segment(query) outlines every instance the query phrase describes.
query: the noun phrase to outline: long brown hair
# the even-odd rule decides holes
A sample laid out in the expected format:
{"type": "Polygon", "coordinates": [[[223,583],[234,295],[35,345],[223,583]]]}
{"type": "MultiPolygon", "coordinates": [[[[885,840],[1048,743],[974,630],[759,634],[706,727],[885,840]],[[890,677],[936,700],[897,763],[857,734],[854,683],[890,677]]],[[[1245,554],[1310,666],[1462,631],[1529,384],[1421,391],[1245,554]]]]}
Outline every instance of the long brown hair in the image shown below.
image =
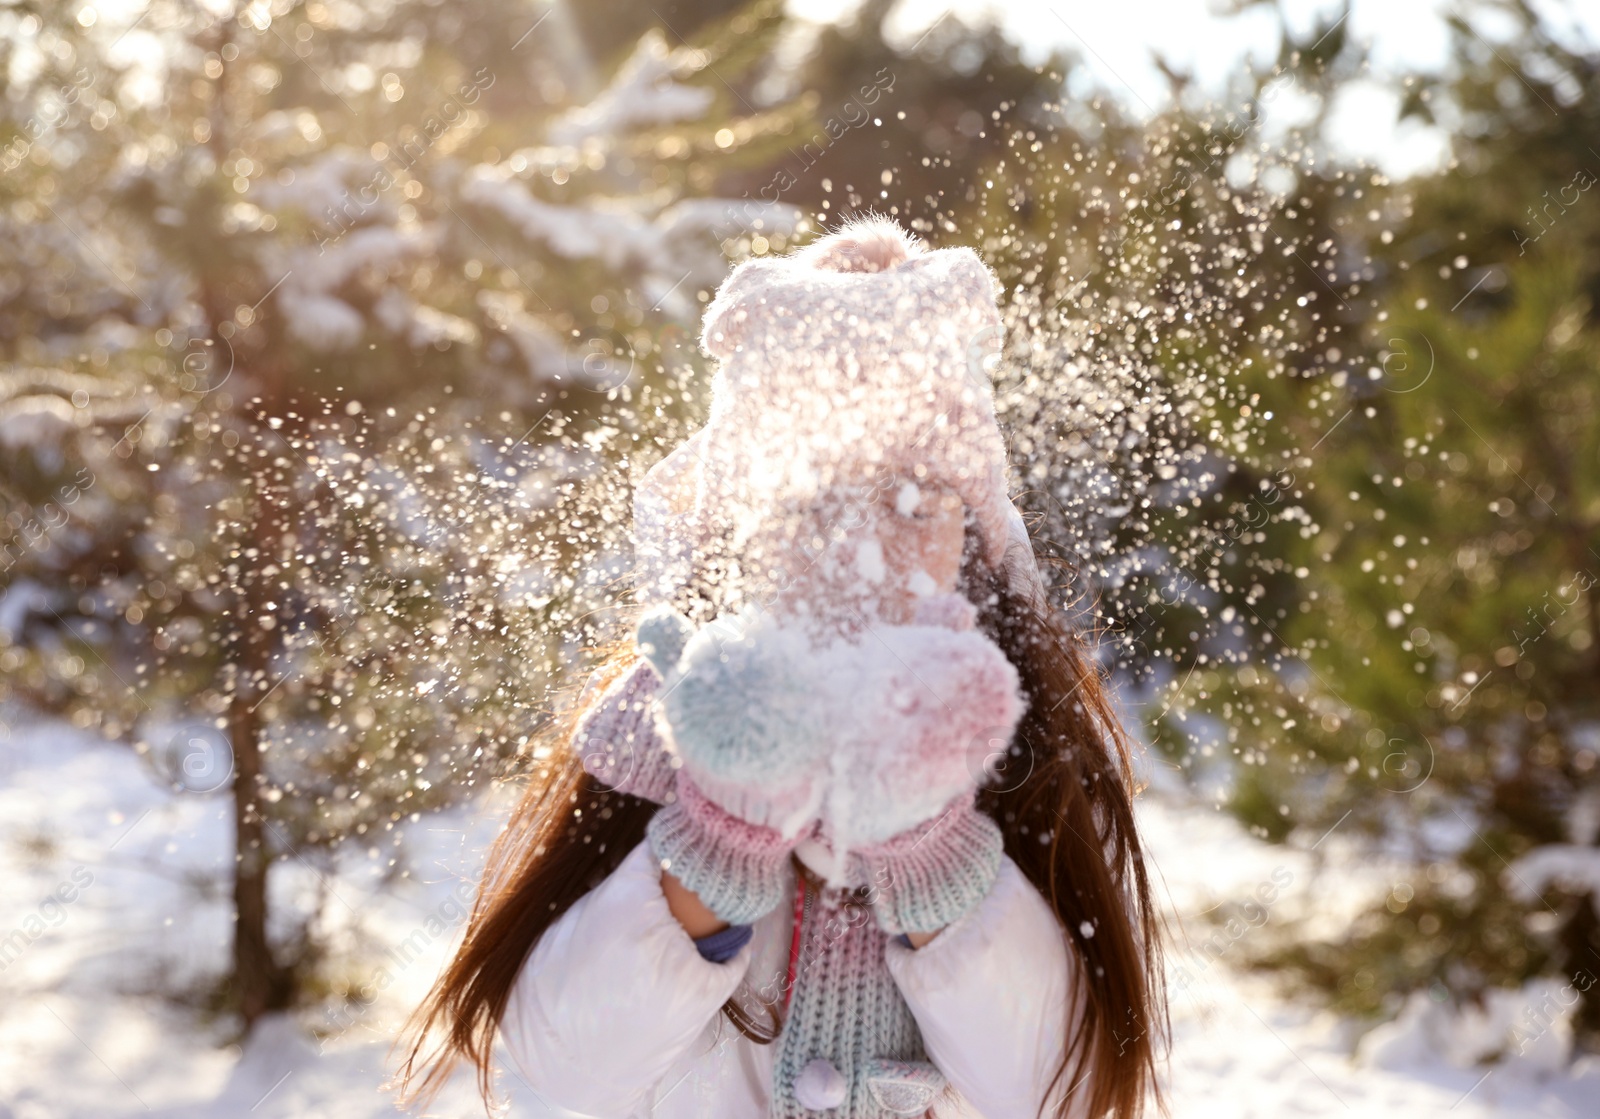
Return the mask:
{"type": "MultiPolygon", "coordinates": [[[[1029,705],[996,776],[980,793],[978,803],[1002,828],[1006,852],[1053,909],[1082,963],[1078,978],[1088,989],[1081,1009],[1065,1005],[1069,1043],[1051,1090],[1066,1086],[1064,1101],[1086,1091],[1090,1116],[1137,1119],[1151,1101],[1165,1109],[1156,1077],[1157,1040],[1169,1037],[1157,920],[1132,809],[1134,786],[1128,739],[1109,701],[1102,677],[1081,639],[1039,612],[975,559],[969,546],[963,573],[964,593],[979,609],[979,624],[1017,668],[1029,705]]],[[[399,1046],[410,1048],[398,1072],[403,1104],[427,1102],[462,1060],[472,1063],[487,1108],[492,1098],[492,1045],[512,989],[525,960],[545,930],[641,842],[655,804],[608,789],[584,772],[569,740],[574,715],[547,726],[534,753],[545,759],[488,856],[484,877],[462,945],[408,1024],[399,1046]]],[[[723,1009],[735,1026],[758,1043],[770,1042],[777,1030],[762,1031],[732,998],[723,1009]]],[[[607,674],[621,674],[633,655],[620,649],[605,661],[607,674]]]]}

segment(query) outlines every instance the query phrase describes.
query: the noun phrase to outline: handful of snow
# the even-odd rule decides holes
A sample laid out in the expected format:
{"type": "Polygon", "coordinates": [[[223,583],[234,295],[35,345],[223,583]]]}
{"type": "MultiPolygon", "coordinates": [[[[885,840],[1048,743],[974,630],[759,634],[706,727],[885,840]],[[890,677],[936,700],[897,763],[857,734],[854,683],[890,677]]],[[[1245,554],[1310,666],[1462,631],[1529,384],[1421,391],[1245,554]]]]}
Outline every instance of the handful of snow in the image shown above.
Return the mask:
{"type": "Polygon", "coordinates": [[[697,629],[671,610],[655,610],[638,625],[638,644],[663,680],[657,719],[663,739],[682,760],[684,771],[711,800],[738,817],[777,830],[788,838],[814,831],[823,833],[835,857],[834,878],[843,874],[844,853],[891,837],[937,815],[952,799],[986,781],[997,740],[1008,741],[1025,707],[1016,671],[996,645],[973,627],[970,605],[932,600],[914,625],[877,625],[860,634],[817,639],[807,628],[751,610],[697,629]]]}

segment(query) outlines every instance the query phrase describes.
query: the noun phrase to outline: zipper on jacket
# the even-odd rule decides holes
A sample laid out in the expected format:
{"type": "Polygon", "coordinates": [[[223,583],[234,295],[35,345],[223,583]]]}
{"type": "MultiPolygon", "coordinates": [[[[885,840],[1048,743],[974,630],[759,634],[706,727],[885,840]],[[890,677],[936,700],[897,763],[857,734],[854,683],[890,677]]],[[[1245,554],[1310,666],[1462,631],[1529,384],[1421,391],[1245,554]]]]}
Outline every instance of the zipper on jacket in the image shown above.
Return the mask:
{"type": "Polygon", "coordinates": [[[812,902],[805,875],[801,873],[796,875],[797,888],[795,899],[792,936],[785,987],[783,1008],[785,1019],[797,977],[799,957],[802,943],[802,930],[812,902]]]}

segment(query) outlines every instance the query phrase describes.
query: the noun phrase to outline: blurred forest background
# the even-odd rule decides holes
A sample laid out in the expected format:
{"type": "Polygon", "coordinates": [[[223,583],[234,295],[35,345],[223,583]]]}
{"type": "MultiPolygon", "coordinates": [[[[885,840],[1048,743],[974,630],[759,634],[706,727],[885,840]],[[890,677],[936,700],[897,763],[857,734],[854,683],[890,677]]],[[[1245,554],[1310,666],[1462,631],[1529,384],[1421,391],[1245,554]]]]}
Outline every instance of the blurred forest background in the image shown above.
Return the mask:
{"type": "Polygon", "coordinates": [[[1342,156],[1323,134],[1326,106],[1367,64],[1337,9],[1307,35],[1284,30],[1275,64],[1239,75],[1222,99],[1170,67],[1170,106],[1137,118],[1117,98],[1067,95],[1080,56],[1029,63],[998,29],[945,17],[912,42],[886,34],[887,0],[867,0],[845,23],[812,25],[773,3],[481,3],[161,0],[126,11],[27,1],[0,4],[0,700],[8,723],[42,712],[121,746],[162,782],[226,808],[225,859],[188,885],[227,904],[227,958],[164,991],[244,1030],[271,1011],[351,1000],[355,983],[326,932],[327,893],[280,891],[275,879],[356,853],[396,880],[412,873],[405,828],[536,761],[524,747],[626,599],[628,483],[698,423],[706,403],[698,314],[733,261],[788,250],[844,215],[871,210],[901,218],[934,244],[973,244],[1005,281],[1011,329],[996,384],[1041,550],[1062,561],[1060,603],[1088,628],[1160,768],[1273,843],[1308,846],[1335,832],[1411,869],[1352,922],[1249,943],[1249,961],[1370,1021],[1395,1015],[1412,995],[1461,1007],[1542,976],[1573,992],[1579,1046],[1600,1046],[1600,151],[1600,48],[1558,33],[1524,0],[1462,4],[1449,15],[1450,66],[1403,79],[1403,113],[1449,131],[1448,165],[1400,182],[1342,156]]]}

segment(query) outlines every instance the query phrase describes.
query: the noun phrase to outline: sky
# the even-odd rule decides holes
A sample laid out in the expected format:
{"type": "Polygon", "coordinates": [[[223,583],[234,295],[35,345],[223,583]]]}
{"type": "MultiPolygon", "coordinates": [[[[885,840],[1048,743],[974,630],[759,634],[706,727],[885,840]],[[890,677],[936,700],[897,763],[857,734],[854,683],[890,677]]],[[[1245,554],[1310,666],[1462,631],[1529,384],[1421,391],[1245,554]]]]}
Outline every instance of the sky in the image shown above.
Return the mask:
{"type": "MultiPolygon", "coordinates": [[[[987,15],[1001,25],[1031,61],[1062,47],[1079,56],[1085,64],[1069,83],[1070,92],[1084,97],[1100,90],[1117,98],[1135,115],[1149,116],[1169,103],[1166,81],[1151,59],[1157,52],[1178,70],[1192,73],[1201,87],[1219,93],[1228,75],[1247,63],[1263,68],[1276,55],[1279,16],[1271,6],[1258,4],[1238,14],[1227,14],[1220,0],[1008,0],[904,0],[891,15],[892,37],[912,44],[936,23],[954,14],[971,23],[987,15]]],[[[1510,26],[1455,0],[1354,0],[1342,30],[1370,48],[1371,80],[1351,82],[1331,111],[1329,140],[1345,154],[1369,160],[1396,177],[1437,167],[1448,155],[1444,134],[1413,122],[1396,124],[1398,97],[1388,79],[1407,70],[1441,71],[1447,60],[1448,37],[1445,14],[1465,7],[1485,41],[1503,39],[1510,26]]],[[[1535,9],[1550,14],[1555,26],[1600,45],[1600,3],[1533,0],[1535,9]]],[[[1339,0],[1291,0],[1285,6],[1289,26],[1299,37],[1338,21],[1344,5],[1339,0]]],[[[791,0],[791,9],[815,20],[843,18],[856,8],[858,0],[791,0]]],[[[1291,123],[1296,107],[1285,98],[1284,123],[1291,123]]]]}
{"type": "MultiPolygon", "coordinates": [[[[1158,53],[1177,69],[1192,74],[1202,89],[1220,95],[1227,78],[1247,65],[1265,69],[1277,52],[1279,15],[1275,4],[1237,0],[902,0],[890,17],[889,35],[897,46],[909,47],[952,14],[969,23],[997,22],[1030,61],[1041,61],[1054,50],[1065,49],[1083,61],[1069,77],[1069,94],[1086,97],[1102,92],[1116,98],[1135,116],[1149,117],[1168,104],[1167,82],[1152,60],[1158,53]]],[[[1334,23],[1370,51],[1370,78],[1346,83],[1331,111],[1327,137],[1340,154],[1372,162],[1395,177],[1432,170],[1449,154],[1446,134],[1415,122],[1397,123],[1396,74],[1444,69],[1449,41],[1444,17],[1451,11],[1468,13],[1475,29],[1490,45],[1506,40],[1511,24],[1467,0],[1349,0],[1350,13],[1341,20],[1346,0],[1284,0],[1284,17],[1298,38],[1312,37],[1334,23]]],[[[1567,39],[1600,51],[1600,0],[1530,0],[1567,39]]],[[[1263,140],[1311,115],[1315,105],[1291,87],[1262,128],[1263,140]]],[[[787,0],[791,12],[818,22],[849,17],[861,0],[787,0]]],[[[130,23],[146,0],[95,0],[113,23],[130,23]]],[[[206,0],[227,6],[232,0],[206,0]]]]}

